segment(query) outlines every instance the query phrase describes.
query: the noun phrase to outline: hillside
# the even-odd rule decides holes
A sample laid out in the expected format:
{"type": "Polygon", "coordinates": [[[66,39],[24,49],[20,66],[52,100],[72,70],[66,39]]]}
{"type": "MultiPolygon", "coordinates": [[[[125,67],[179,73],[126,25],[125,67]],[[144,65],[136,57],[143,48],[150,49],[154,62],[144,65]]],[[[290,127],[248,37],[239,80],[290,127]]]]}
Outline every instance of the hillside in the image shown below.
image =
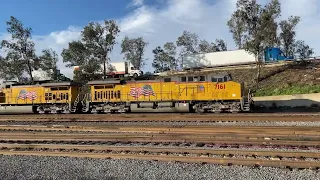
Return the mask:
{"type": "Polygon", "coordinates": [[[257,88],[253,86],[254,84],[253,80],[256,75],[256,69],[246,69],[224,70],[217,70],[214,72],[227,72],[232,74],[234,81],[240,82],[244,82],[246,86],[252,88],[255,92],[255,96],[283,95],[295,94],[312,93],[316,93],[320,92],[320,61],[315,63],[303,64],[292,64],[275,67],[262,67],[261,78],[262,79],[259,84],[259,87],[257,88]]]}

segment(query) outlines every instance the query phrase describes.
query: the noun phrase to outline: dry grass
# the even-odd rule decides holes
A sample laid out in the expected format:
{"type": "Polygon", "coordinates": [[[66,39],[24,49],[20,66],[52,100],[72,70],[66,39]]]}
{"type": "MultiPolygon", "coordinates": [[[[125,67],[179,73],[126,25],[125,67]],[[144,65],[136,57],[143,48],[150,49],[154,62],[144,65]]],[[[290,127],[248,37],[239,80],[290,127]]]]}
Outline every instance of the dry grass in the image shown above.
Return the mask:
{"type": "Polygon", "coordinates": [[[261,79],[258,87],[253,86],[255,85],[254,80],[256,76],[256,69],[241,69],[222,71],[215,71],[218,72],[227,72],[232,74],[234,80],[238,82],[244,82],[246,87],[248,87],[254,90],[256,96],[281,95],[312,93],[316,93],[320,92],[320,64],[318,61],[317,63],[301,64],[297,64],[287,65],[275,67],[262,67],[261,75],[261,79]]]}

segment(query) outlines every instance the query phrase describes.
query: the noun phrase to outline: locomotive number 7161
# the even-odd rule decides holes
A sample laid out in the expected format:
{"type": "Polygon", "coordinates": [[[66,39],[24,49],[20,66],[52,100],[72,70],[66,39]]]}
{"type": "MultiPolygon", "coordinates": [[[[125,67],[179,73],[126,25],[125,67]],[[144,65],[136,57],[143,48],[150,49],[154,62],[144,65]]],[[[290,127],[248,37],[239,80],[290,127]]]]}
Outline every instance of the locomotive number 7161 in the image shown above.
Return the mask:
{"type": "Polygon", "coordinates": [[[225,89],[225,84],[216,84],[215,89],[225,89]]]}

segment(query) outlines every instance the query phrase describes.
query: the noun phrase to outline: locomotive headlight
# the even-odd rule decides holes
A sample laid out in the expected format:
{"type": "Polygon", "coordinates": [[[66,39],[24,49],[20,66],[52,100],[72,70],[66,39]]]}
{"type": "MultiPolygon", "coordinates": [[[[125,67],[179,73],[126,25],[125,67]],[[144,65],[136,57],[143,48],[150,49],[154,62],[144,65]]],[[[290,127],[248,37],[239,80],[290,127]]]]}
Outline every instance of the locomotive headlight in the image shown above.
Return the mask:
{"type": "Polygon", "coordinates": [[[237,96],[235,95],[237,94],[232,94],[233,97],[237,96]]]}

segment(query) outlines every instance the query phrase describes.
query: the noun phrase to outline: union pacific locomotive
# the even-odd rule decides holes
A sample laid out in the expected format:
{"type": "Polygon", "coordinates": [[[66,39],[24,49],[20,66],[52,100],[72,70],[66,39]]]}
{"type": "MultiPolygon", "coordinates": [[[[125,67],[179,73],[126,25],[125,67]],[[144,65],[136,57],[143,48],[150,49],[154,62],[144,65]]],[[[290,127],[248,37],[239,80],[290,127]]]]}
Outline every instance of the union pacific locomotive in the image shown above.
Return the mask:
{"type": "Polygon", "coordinates": [[[175,75],[163,77],[153,80],[130,81],[120,80],[90,81],[86,85],[73,82],[46,83],[34,85],[26,85],[10,84],[5,86],[0,93],[0,106],[19,106],[32,105],[34,113],[112,113],[116,112],[121,113],[130,113],[133,104],[140,108],[150,107],[154,109],[165,107],[175,107],[177,103],[182,103],[189,106],[189,112],[246,112],[250,111],[253,104],[252,97],[250,90],[246,90],[243,84],[233,81],[231,74],[214,74],[192,75],[175,75]],[[82,89],[87,86],[89,89],[82,89]]]}

